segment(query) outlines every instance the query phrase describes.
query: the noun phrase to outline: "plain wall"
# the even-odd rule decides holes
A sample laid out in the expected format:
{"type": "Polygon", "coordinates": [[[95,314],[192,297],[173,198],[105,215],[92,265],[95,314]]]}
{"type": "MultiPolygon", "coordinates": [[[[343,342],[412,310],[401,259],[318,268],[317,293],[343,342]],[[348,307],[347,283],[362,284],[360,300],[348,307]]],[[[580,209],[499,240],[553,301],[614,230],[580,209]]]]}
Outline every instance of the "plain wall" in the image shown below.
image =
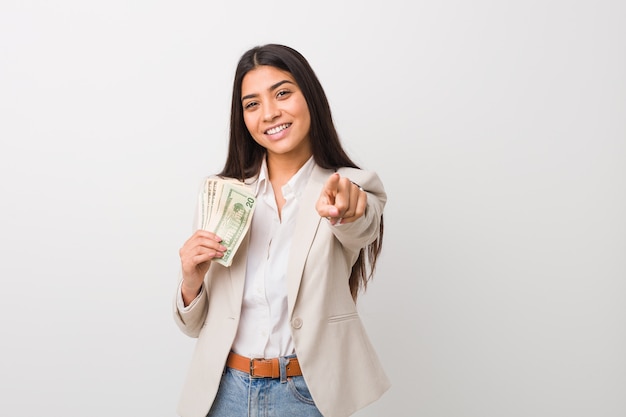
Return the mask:
{"type": "Polygon", "coordinates": [[[179,268],[178,249],[189,235],[200,178],[221,169],[225,157],[232,78],[238,57],[253,45],[274,42],[290,45],[306,55],[326,89],[343,144],[359,165],[378,171],[389,193],[383,254],[374,280],[360,303],[361,315],[393,383],[391,391],[356,416],[495,417],[624,417],[626,404],[626,4],[619,1],[398,1],[235,2],[181,1],[41,1],[3,0],[0,4],[0,277],[1,281],[0,416],[173,416],[195,341],[178,332],[170,313],[179,268]]]}

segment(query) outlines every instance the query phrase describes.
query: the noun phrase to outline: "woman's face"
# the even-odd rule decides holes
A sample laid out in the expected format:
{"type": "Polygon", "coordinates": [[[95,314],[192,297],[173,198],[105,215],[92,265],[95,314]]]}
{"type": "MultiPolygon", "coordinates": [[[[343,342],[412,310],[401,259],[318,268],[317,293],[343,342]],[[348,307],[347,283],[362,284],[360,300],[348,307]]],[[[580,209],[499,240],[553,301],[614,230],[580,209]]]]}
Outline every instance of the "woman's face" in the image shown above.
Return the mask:
{"type": "Polygon", "coordinates": [[[304,163],[312,154],[309,140],[310,120],[310,115],[306,101],[299,87],[291,74],[271,66],[259,66],[247,73],[242,80],[242,102],[244,122],[249,132],[256,142],[267,150],[268,158],[287,157],[299,159],[304,163]]]}

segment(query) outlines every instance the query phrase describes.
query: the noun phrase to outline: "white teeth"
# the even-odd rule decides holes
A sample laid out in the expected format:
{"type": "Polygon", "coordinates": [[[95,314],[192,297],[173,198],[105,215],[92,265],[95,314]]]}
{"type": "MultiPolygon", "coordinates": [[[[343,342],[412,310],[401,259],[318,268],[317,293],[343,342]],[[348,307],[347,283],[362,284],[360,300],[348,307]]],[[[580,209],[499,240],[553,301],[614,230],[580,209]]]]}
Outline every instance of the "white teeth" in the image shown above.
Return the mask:
{"type": "Polygon", "coordinates": [[[266,131],[266,134],[272,135],[277,133],[289,127],[289,124],[284,124],[270,129],[266,131]]]}

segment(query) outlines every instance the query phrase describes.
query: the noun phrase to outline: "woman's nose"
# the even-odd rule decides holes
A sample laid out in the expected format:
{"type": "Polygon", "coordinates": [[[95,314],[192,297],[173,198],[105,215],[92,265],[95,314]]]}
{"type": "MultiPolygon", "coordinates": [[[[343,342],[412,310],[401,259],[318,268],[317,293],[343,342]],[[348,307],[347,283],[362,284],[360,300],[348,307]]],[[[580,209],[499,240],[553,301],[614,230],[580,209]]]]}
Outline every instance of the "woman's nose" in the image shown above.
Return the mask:
{"type": "Polygon", "coordinates": [[[264,119],[264,121],[271,121],[278,117],[280,115],[280,111],[278,107],[274,104],[270,104],[265,106],[264,119]]]}

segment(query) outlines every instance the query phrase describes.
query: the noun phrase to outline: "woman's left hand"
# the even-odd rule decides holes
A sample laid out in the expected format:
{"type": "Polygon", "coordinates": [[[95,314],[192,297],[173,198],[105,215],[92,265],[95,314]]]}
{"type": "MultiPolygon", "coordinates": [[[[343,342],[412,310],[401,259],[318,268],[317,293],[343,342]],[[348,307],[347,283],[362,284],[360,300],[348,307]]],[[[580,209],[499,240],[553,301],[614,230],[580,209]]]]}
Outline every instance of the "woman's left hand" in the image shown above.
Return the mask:
{"type": "Polygon", "coordinates": [[[334,173],[328,179],[323,188],[316,205],[316,209],[320,216],[328,218],[332,225],[350,223],[363,216],[365,212],[367,201],[367,194],[362,188],[355,184],[345,177],[341,177],[339,173],[334,173]]]}

